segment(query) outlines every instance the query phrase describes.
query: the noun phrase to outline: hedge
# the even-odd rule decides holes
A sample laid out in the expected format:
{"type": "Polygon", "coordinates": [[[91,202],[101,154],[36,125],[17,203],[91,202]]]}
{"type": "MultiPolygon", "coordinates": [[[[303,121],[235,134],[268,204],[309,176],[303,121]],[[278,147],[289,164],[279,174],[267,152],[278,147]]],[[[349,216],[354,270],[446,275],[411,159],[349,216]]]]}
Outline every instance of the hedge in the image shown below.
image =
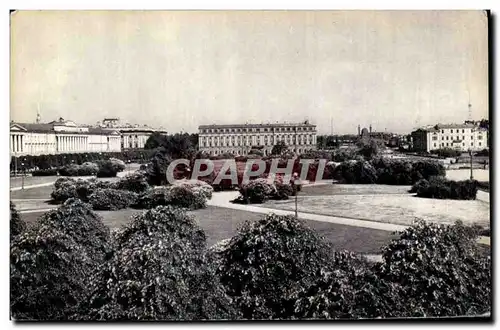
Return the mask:
{"type": "Polygon", "coordinates": [[[373,184],[371,183],[394,185],[410,185],[414,184],[421,179],[428,179],[434,176],[445,176],[445,171],[444,166],[438,162],[426,160],[425,161],[419,160],[415,161],[411,160],[407,160],[383,158],[376,158],[370,161],[350,161],[344,162],[337,166],[334,171],[334,178],[342,183],[351,184],[373,184]]]}
{"type": "Polygon", "coordinates": [[[417,182],[409,192],[415,193],[419,197],[441,199],[472,200],[475,200],[477,195],[478,187],[478,182],[475,180],[455,181],[440,177],[433,177],[428,180],[423,179],[417,182]]]}
{"type": "Polygon", "coordinates": [[[61,203],[71,198],[77,198],[85,202],[89,202],[89,196],[97,189],[114,188],[114,183],[106,181],[99,181],[95,179],[90,179],[86,180],[82,179],[75,180],[70,178],[60,178],[55,182],[53,191],[51,194],[51,203],[61,203]]]}
{"type": "Polygon", "coordinates": [[[89,195],[88,199],[94,210],[118,210],[126,208],[137,203],[138,195],[133,192],[124,190],[112,189],[109,188],[105,189],[98,188],[89,195]]]}
{"type": "Polygon", "coordinates": [[[32,176],[57,176],[58,174],[58,170],[55,168],[51,168],[49,169],[44,169],[36,170],[32,172],[32,176]]]}
{"type": "Polygon", "coordinates": [[[26,229],[26,225],[24,221],[20,218],[19,212],[17,210],[15,206],[11,201],[10,204],[10,236],[11,240],[12,240],[19,235],[26,229]]]}
{"type": "Polygon", "coordinates": [[[58,168],[73,164],[79,165],[88,161],[93,162],[100,160],[106,160],[112,158],[120,159],[125,162],[143,163],[149,161],[154,154],[154,150],[136,149],[138,150],[130,150],[119,152],[86,153],[80,153],[49,155],[45,155],[33,156],[29,155],[25,156],[11,157],[10,168],[12,173],[16,168],[16,159],[18,172],[22,172],[22,170],[30,171],[36,168],[41,169],[58,168]],[[24,166],[20,165],[24,162],[24,166]]]}

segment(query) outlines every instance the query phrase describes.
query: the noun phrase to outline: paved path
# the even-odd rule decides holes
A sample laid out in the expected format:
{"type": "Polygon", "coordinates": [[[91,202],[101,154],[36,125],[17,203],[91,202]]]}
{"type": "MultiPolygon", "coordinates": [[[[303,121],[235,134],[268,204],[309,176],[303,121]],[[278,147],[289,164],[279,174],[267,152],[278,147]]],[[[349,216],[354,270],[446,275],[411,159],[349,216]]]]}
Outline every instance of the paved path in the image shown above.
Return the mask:
{"type": "MultiPolygon", "coordinates": [[[[41,184],[25,185],[24,190],[42,187],[49,186],[53,185],[57,179],[61,178],[62,176],[58,177],[54,177],[54,180],[50,182],[40,183],[41,184]]],[[[130,171],[125,171],[117,173],[117,177],[120,178],[126,176],[127,174],[135,172],[136,171],[132,170],[130,171]]],[[[80,176],[76,177],[69,177],[76,180],[79,179],[85,179],[95,178],[95,176],[80,176]]],[[[16,191],[23,190],[23,189],[22,187],[12,187],[11,186],[10,191],[16,191]]],[[[103,180],[112,179],[114,178],[102,178],[103,180]]]]}

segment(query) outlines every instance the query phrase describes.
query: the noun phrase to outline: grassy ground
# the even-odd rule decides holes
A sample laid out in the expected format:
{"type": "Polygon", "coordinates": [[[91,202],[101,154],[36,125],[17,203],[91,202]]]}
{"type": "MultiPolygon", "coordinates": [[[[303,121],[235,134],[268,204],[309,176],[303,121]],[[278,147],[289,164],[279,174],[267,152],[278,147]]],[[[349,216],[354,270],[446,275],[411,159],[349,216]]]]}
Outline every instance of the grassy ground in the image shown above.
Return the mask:
{"type": "MultiPolygon", "coordinates": [[[[446,178],[457,181],[470,179],[470,169],[460,169],[458,170],[447,170],[446,173],[446,178]]],[[[473,169],[473,176],[475,180],[489,182],[489,170],[479,169],[473,169]]]]}
{"type": "Polygon", "coordinates": [[[50,195],[53,190],[53,185],[49,186],[47,186],[35,188],[32,188],[23,190],[11,191],[10,194],[11,199],[45,199],[49,200],[50,199],[50,195]]]}
{"type": "MultiPolygon", "coordinates": [[[[306,221],[307,225],[317,232],[333,245],[335,249],[340,250],[344,249],[359,253],[368,254],[376,254],[380,253],[380,248],[396,236],[390,232],[370,229],[347,226],[314,221],[306,221]]],[[[203,229],[207,236],[207,243],[209,247],[221,240],[232,237],[236,233],[239,226],[246,221],[255,221],[261,219],[264,215],[259,214],[209,206],[205,209],[188,212],[193,215],[198,223],[203,229]]],[[[131,221],[132,216],[141,212],[140,210],[127,209],[116,211],[97,211],[101,216],[105,224],[111,228],[118,228],[131,221]]],[[[43,212],[38,213],[33,213],[21,214],[22,219],[30,224],[34,223],[43,212]]]]}
{"type": "MultiPolygon", "coordinates": [[[[443,200],[419,198],[415,197],[410,194],[396,195],[405,190],[397,186],[357,185],[328,185],[304,188],[298,198],[298,212],[303,212],[381,222],[407,225],[411,225],[417,217],[428,221],[452,224],[459,219],[468,224],[477,223],[483,226],[489,226],[490,222],[489,213],[490,213],[489,204],[477,201],[443,200]],[[347,192],[342,196],[341,191],[347,192]]],[[[294,210],[294,199],[283,201],[269,201],[261,206],[267,207],[285,210],[294,210]]]]}

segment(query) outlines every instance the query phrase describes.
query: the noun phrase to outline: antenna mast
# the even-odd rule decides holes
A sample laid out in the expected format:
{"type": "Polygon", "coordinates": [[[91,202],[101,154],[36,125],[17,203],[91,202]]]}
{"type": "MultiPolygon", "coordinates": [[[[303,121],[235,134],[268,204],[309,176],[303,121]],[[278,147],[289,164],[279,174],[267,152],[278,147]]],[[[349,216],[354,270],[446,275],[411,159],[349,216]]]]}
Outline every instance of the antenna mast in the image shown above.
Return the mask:
{"type": "Polygon", "coordinates": [[[472,107],[470,97],[470,92],[468,89],[468,119],[471,123],[472,121],[472,109],[471,109],[472,107]]]}

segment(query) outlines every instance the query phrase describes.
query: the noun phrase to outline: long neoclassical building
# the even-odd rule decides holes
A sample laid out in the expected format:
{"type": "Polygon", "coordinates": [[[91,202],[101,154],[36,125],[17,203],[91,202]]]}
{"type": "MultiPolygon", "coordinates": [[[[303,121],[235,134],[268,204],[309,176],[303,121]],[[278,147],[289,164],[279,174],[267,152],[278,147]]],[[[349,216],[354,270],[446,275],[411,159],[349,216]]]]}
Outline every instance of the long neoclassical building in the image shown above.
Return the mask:
{"type": "Polygon", "coordinates": [[[110,123],[105,121],[101,124],[94,126],[89,126],[77,125],[72,121],[61,119],[47,123],[19,123],[11,122],[10,127],[10,150],[11,156],[74,153],[105,152],[120,152],[121,150],[143,148],[147,139],[155,130],[148,127],[143,127],[127,125],[120,125],[116,122],[110,123]]]}
{"type": "Polygon", "coordinates": [[[199,150],[207,153],[211,155],[219,155],[225,153],[230,153],[238,155],[247,155],[250,150],[255,147],[261,148],[265,155],[270,155],[273,147],[280,141],[284,141],[290,150],[299,154],[309,150],[316,150],[316,126],[306,121],[302,123],[249,124],[221,125],[203,125],[199,126],[199,150]]]}

